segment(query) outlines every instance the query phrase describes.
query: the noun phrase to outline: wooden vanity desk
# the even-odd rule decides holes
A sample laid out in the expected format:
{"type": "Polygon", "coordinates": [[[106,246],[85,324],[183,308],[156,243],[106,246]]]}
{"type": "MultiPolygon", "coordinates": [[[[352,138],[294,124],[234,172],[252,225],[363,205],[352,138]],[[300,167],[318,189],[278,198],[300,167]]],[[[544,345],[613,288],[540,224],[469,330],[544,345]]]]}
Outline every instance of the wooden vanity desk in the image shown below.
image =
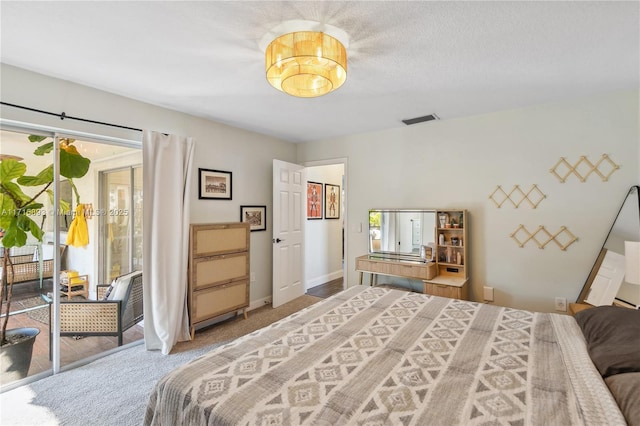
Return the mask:
{"type": "Polygon", "coordinates": [[[444,297],[454,298],[468,300],[469,295],[467,278],[453,275],[438,275],[438,265],[434,262],[424,262],[416,260],[405,259],[399,256],[384,256],[372,254],[356,257],[356,269],[359,273],[359,284],[363,284],[363,275],[365,272],[370,274],[369,281],[369,285],[374,285],[374,276],[379,275],[394,276],[412,279],[421,280],[423,283],[422,293],[444,297]]]}
{"type": "Polygon", "coordinates": [[[422,281],[422,293],[444,297],[469,300],[469,271],[468,264],[469,222],[466,209],[439,209],[437,210],[370,210],[369,217],[370,250],[368,254],[356,258],[356,269],[359,273],[359,283],[362,284],[364,272],[370,274],[369,285],[375,285],[375,275],[397,276],[422,281]],[[418,254],[420,247],[430,248],[429,254],[425,253],[418,254]]]}

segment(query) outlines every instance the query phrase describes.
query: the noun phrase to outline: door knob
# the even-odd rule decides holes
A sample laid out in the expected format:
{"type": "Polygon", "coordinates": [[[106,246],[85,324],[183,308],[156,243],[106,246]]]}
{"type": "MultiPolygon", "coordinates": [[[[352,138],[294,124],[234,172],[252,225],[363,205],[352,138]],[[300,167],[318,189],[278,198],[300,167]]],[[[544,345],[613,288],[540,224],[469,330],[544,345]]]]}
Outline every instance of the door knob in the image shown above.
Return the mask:
{"type": "Polygon", "coordinates": [[[272,241],[275,243],[279,243],[286,240],[278,238],[277,238],[272,241]]]}

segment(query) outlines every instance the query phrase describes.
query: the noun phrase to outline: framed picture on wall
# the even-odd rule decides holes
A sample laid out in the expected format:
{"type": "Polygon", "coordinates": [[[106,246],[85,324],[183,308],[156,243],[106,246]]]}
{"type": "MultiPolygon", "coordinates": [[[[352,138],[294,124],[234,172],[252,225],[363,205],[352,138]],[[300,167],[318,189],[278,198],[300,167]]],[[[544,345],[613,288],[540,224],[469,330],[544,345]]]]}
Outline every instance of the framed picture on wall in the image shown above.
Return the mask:
{"type": "Polygon", "coordinates": [[[219,199],[232,200],[232,172],[199,168],[199,199],[219,199]]]}
{"type": "Polygon", "coordinates": [[[331,184],[325,184],[324,191],[325,191],[324,214],[326,219],[340,219],[340,186],[331,184]]]}
{"type": "Polygon", "coordinates": [[[262,231],[266,230],[266,206],[241,206],[240,208],[241,222],[250,223],[250,232],[257,231],[262,231]]]}
{"type": "Polygon", "coordinates": [[[307,181],[307,219],[311,220],[314,219],[323,219],[322,211],[323,189],[323,184],[321,183],[307,181]]]}

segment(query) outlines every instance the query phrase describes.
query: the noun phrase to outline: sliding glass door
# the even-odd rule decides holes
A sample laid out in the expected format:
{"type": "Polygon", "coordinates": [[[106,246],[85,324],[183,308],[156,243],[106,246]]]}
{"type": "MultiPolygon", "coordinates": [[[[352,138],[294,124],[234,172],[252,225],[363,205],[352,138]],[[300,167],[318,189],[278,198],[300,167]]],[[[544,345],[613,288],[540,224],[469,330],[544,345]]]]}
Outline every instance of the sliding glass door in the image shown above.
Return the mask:
{"type": "MultiPolygon", "coordinates": [[[[68,365],[82,363],[88,358],[96,358],[102,352],[143,338],[143,328],[137,323],[119,336],[101,325],[103,313],[93,310],[101,302],[98,289],[109,283],[110,274],[119,263],[121,273],[142,269],[142,155],[139,143],[107,137],[101,138],[76,132],[64,132],[36,125],[32,126],[0,120],[0,156],[3,184],[12,181],[8,186],[22,191],[18,198],[39,197],[27,208],[18,228],[26,229],[24,224],[29,223],[26,239],[20,236],[16,242],[10,216],[12,209],[4,209],[0,236],[2,243],[12,248],[8,251],[14,264],[14,286],[8,328],[30,327],[38,330],[27,377],[55,373],[68,365]],[[22,271],[31,272],[27,277],[22,271]]],[[[3,292],[3,321],[7,308],[7,292],[3,292]]],[[[2,283],[4,287],[9,280],[4,267],[2,283]]],[[[3,206],[10,202],[4,193],[0,199],[3,206]]],[[[2,381],[3,386],[15,382],[14,378],[2,381]]]]}

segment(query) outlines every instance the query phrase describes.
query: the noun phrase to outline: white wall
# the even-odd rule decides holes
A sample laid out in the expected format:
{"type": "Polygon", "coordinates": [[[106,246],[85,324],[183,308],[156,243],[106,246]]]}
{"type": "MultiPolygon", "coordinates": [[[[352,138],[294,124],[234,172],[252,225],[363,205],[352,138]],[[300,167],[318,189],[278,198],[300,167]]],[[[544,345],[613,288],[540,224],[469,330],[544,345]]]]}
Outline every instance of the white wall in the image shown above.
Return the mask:
{"type": "MultiPolygon", "coordinates": [[[[564,296],[571,302],[577,297],[628,187],[640,181],[638,92],[617,93],[466,118],[425,123],[369,134],[354,135],[321,142],[296,145],[72,83],[40,75],[2,64],[0,71],[3,101],[51,111],[134,127],[192,136],[197,140],[193,180],[197,183],[197,167],[233,171],[233,201],[198,200],[196,191],[191,201],[193,222],[239,221],[240,204],[265,205],[271,213],[272,158],[301,163],[347,157],[349,166],[346,172],[348,183],[346,278],[349,285],[356,284],[355,257],[367,251],[367,212],[371,207],[442,208],[466,208],[470,212],[472,297],[479,300],[484,284],[496,287],[496,304],[546,311],[553,310],[553,297],[564,296]],[[605,152],[622,166],[606,183],[593,174],[585,184],[573,178],[562,184],[548,171],[562,156],[574,163],[582,154],[596,162],[605,152]],[[530,245],[520,249],[509,236],[520,223],[532,230],[542,224],[553,231],[564,225],[580,239],[564,252],[552,243],[542,250],[530,245]],[[507,206],[497,209],[488,197],[499,184],[508,189],[516,184],[526,188],[535,183],[548,196],[536,210],[524,205],[517,209],[507,206]],[[262,155],[254,155],[258,146],[262,155]],[[364,232],[357,232],[360,223],[364,232]]],[[[267,231],[251,233],[251,269],[257,280],[251,283],[251,301],[269,298],[271,293],[271,217],[268,213],[267,231]]],[[[3,106],[0,110],[2,118],[138,140],[140,133],[56,118],[3,106]]]]}
{"type": "MultiPolygon", "coordinates": [[[[306,285],[307,289],[327,282],[342,277],[342,212],[339,220],[325,218],[323,207],[323,220],[307,220],[305,224],[305,265],[306,285]]],[[[342,164],[320,166],[307,168],[307,180],[320,183],[338,185],[342,191],[342,179],[344,167],[342,164]]],[[[342,208],[342,201],[340,207],[342,208]]]]}
{"type": "MultiPolygon", "coordinates": [[[[295,161],[295,146],[290,143],[174,111],[136,101],[70,82],[48,77],[1,63],[0,78],[2,101],[58,113],[65,112],[70,115],[137,128],[144,128],[168,133],[193,136],[196,140],[193,180],[194,188],[191,213],[192,222],[227,222],[240,220],[240,205],[267,205],[267,232],[251,232],[251,270],[257,279],[251,283],[251,301],[259,300],[271,297],[272,263],[271,258],[272,158],[291,162],[295,161]],[[197,181],[198,168],[225,170],[233,173],[233,200],[198,200],[197,181]],[[255,155],[257,146],[261,155],[255,155]]],[[[1,118],[140,141],[142,133],[58,118],[3,106],[0,110],[1,118]]]]}
{"type": "Polygon", "coordinates": [[[383,205],[389,208],[462,208],[469,209],[471,293],[473,299],[482,300],[482,286],[494,286],[496,304],[552,312],[556,295],[573,301],[577,298],[617,211],[629,187],[639,182],[638,92],[617,93],[466,118],[431,122],[379,132],[298,145],[298,162],[348,157],[347,179],[349,183],[346,270],[348,285],[356,285],[355,258],[367,252],[367,215],[369,209],[383,205]],[[562,156],[573,164],[583,155],[594,163],[604,154],[608,154],[620,167],[606,183],[594,174],[584,183],[572,176],[563,184],[549,172],[562,156]],[[510,236],[521,223],[534,232],[542,224],[553,233],[565,226],[580,239],[565,251],[560,250],[553,242],[542,249],[530,243],[521,249],[510,236]],[[498,209],[488,197],[499,184],[508,191],[516,184],[526,189],[535,183],[547,196],[535,210],[525,203],[516,209],[507,204],[498,209]],[[363,232],[357,232],[361,223],[363,232]]]}

